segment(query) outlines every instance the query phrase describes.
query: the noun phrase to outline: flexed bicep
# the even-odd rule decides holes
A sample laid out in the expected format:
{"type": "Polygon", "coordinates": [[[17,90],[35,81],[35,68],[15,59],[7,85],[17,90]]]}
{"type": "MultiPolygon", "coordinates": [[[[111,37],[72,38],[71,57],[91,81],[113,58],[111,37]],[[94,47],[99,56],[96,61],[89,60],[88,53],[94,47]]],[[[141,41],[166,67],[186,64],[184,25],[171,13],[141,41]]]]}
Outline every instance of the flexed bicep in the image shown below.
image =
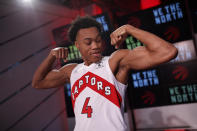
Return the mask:
{"type": "Polygon", "coordinates": [[[66,83],[70,82],[70,76],[72,71],[77,64],[69,64],[71,65],[66,65],[59,69],[60,70],[55,69],[51,70],[44,78],[45,79],[39,80],[39,81],[35,87],[38,88],[53,88],[57,87],[62,86],[66,83]]]}
{"type": "Polygon", "coordinates": [[[166,57],[161,57],[158,53],[153,51],[149,51],[146,47],[142,46],[140,47],[138,47],[133,50],[125,50],[126,53],[125,57],[123,57],[120,63],[120,66],[124,66],[125,67],[129,70],[133,69],[136,70],[140,70],[150,68],[158,65],[167,61],[165,58],[166,57]]]}
{"type": "Polygon", "coordinates": [[[53,71],[49,72],[45,78],[41,83],[42,83],[44,87],[49,88],[57,87],[63,85],[65,83],[66,83],[67,78],[66,73],[61,72],[58,70],[51,70],[53,71]]]}

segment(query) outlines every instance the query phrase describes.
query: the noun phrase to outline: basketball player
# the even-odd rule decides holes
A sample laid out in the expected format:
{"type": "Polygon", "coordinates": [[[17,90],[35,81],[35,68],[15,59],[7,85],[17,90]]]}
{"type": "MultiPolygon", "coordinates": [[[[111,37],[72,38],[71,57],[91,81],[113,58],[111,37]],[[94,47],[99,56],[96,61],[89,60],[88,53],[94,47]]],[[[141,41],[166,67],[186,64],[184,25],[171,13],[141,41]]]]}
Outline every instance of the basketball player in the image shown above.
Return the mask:
{"type": "Polygon", "coordinates": [[[100,24],[89,16],[77,18],[73,23],[68,32],[69,38],[75,45],[82,55],[83,63],[79,64],[69,64],[64,66],[58,70],[51,68],[56,59],[66,59],[68,55],[68,50],[64,48],[53,48],[47,57],[38,68],[35,73],[33,79],[32,86],[36,88],[50,88],[62,86],[67,82],[71,82],[71,95],[76,123],[74,131],[126,131],[127,129],[123,116],[125,89],[126,91],[129,70],[135,70],[146,69],[168,61],[174,58],[177,53],[177,49],[170,43],[150,33],[134,27],[131,25],[123,25],[110,34],[111,44],[117,48],[118,48],[128,35],[132,35],[146,45],[144,46],[138,47],[132,50],[124,49],[120,49],[116,51],[109,57],[103,57],[101,54],[103,50],[103,44],[101,36],[102,29],[100,24]]]}

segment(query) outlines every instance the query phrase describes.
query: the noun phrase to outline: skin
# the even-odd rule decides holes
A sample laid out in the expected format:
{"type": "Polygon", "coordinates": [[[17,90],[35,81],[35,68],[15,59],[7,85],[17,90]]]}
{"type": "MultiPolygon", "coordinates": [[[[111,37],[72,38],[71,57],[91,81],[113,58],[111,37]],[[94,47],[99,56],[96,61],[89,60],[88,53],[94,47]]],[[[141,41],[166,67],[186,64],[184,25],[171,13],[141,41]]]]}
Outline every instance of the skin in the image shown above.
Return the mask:
{"type": "Polygon", "coordinates": [[[96,27],[91,27],[93,28],[88,28],[79,30],[76,37],[75,46],[77,47],[80,52],[85,63],[85,65],[89,65],[100,60],[102,57],[101,52],[102,54],[103,48],[103,42],[101,37],[96,27]]]}
{"type": "MultiPolygon", "coordinates": [[[[128,74],[130,70],[136,70],[145,69],[167,62],[176,57],[177,53],[177,49],[173,45],[151,33],[142,30],[134,27],[130,25],[123,25],[110,34],[111,39],[111,44],[117,48],[118,48],[128,35],[132,35],[146,45],[144,46],[135,48],[134,50],[122,49],[116,51],[110,56],[109,63],[111,70],[118,81],[126,85],[128,78],[128,74]]],[[[66,60],[69,51],[65,48],[56,48],[51,51],[46,59],[42,63],[38,68],[35,73],[33,78],[32,85],[35,88],[50,88],[57,87],[61,86],[65,84],[65,82],[69,82],[71,73],[77,64],[70,64],[64,66],[58,70],[54,69],[51,69],[53,64],[56,59],[62,59],[66,60]]],[[[89,27],[91,28],[80,29],[77,34],[75,44],[79,50],[85,63],[85,65],[89,66],[93,63],[100,61],[102,58],[101,52],[103,51],[103,43],[101,39],[100,35],[96,27],[89,27]]]]}

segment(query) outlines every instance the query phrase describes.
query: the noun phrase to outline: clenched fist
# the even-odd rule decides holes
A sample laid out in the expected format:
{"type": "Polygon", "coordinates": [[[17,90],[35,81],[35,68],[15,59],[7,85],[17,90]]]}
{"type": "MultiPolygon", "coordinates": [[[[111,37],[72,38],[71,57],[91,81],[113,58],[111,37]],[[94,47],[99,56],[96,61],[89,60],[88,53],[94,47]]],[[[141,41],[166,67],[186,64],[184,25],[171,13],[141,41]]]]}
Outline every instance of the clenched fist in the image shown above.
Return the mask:
{"type": "Polygon", "coordinates": [[[55,59],[63,59],[64,62],[68,61],[67,60],[68,52],[68,48],[60,47],[56,47],[58,48],[55,48],[51,50],[51,54],[57,58],[55,59]]]}
{"type": "Polygon", "coordinates": [[[113,32],[112,32],[110,36],[111,38],[111,45],[115,46],[116,49],[119,48],[119,47],[123,42],[126,38],[128,34],[128,29],[133,27],[130,25],[124,25],[120,27],[113,32]]]}

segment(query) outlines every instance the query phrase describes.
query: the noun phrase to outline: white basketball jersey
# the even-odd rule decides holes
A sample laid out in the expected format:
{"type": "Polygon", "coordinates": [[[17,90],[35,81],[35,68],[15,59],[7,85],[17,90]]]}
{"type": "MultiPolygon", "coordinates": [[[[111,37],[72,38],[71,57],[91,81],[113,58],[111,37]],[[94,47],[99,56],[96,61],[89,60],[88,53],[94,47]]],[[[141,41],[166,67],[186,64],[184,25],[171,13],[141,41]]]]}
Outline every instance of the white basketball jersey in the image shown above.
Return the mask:
{"type": "Polygon", "coordinates": [[[94,63],[89,66],[84,65],[84,63],[77,65],[73,70],[71,74],[71,93],[73,108],[74,110],[76,123],[74,131],[126,131],[127,129],[123,116],[124,112],[124,101],[125,91],[127,86],[117,81],[110,68],[108,63],[109,57],[104,57],[100,62],[94,63]]]}

